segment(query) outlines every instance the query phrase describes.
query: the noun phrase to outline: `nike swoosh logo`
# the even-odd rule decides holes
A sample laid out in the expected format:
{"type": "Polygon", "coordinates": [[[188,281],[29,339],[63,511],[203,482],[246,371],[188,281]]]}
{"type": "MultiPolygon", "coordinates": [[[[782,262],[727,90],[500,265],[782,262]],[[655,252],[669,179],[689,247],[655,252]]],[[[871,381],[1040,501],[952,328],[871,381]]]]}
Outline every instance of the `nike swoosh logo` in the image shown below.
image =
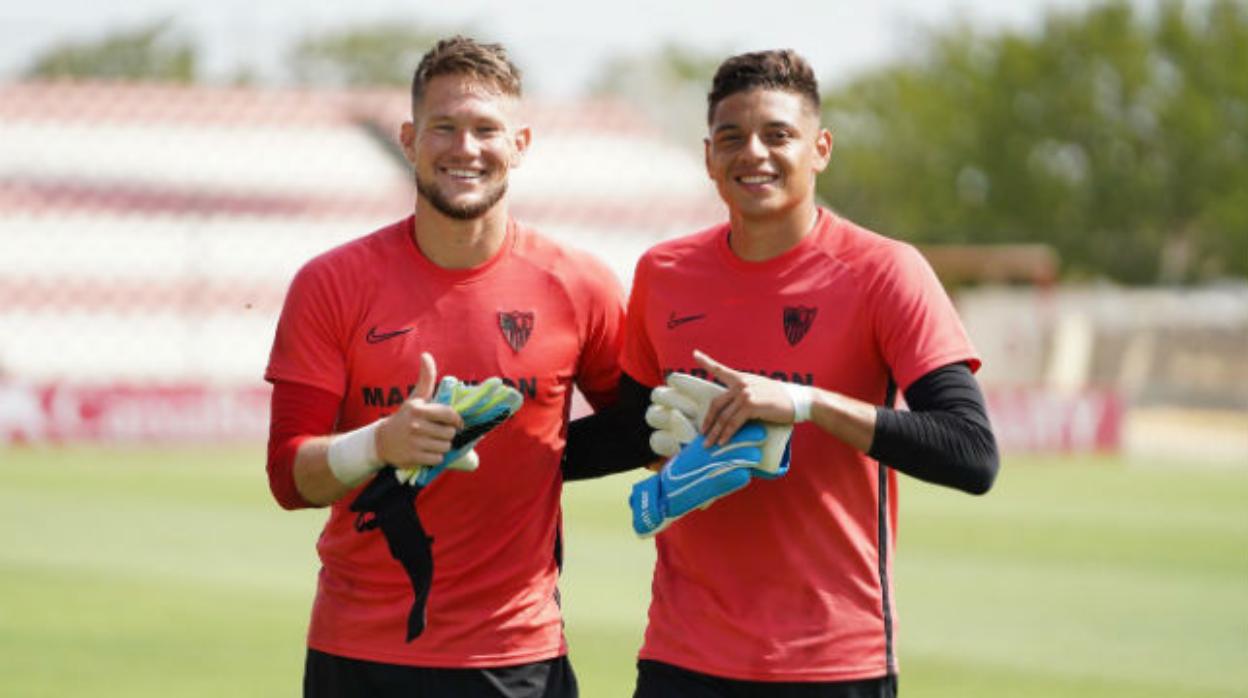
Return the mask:
{"type": "Polygon", "coordinates": [[[369,330],[366,336],[367,343],[372,344],[376,344],[410,332],[413,328],[409,328],[383,333],[377,333],[377,329],[374,325],[369,330]]]}
{"type": "Polygon", "coordinates": [[[702,484],[706,481],[732,470],[754,467],[757,463],[747,460],[733,460],[711,463],[680,475],[673,475],[667,474],[664,478],[664,488],[669,497],[676,496],[702,484]]]}
{"type": "Polygon", "coordinates": [[[673,311],[667,321],[667,329],[674,329],[686,323],[706,318],[706,314],[699,314],[677,317],[673,311]]]}

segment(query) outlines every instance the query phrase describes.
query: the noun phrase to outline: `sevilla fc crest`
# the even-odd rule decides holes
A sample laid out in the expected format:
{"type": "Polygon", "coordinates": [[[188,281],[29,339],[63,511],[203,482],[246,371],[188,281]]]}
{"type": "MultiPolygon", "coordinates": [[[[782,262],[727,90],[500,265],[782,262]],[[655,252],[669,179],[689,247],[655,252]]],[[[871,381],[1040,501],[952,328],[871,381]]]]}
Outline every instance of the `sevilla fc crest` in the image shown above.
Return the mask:
{"type": "Polygon", "coordinates": [[[800,306],[785,306],[783,314],[783,323],[785,335],[790,346],[795,346],[804,338],[810,328],[817,313],[817,308],[800,306]]]}
{"type": "Polygon", "coordinates": [[[498,312],[499,326],[503,336],[514,352],[518,352],[522,349],[529,339],[534,326],[535,316],[533,312],[517,311],[498,312]]]}

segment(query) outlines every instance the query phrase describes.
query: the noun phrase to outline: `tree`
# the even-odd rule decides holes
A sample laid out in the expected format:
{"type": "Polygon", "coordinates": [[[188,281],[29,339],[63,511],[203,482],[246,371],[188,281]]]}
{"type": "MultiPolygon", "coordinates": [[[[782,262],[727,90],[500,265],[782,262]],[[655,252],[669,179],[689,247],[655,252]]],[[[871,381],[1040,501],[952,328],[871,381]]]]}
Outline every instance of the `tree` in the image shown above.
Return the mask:
{"type": "Polygon", "coordinates": [[[52,47],[35,58],[23,73],[26,78],[51,79],[66,77],[117,80],[158,81],[189,83],[196,80],[196,50],[189,40],[175,32],[171,20],[163,19],[131,29],[122,30],[94,41],[82,42],[65,42],[52,47]]]}
{"type": "Polygon", "coordinates": [[[442,29],[401,22],[382,22],[375,24],[358,26],[307,37],[298,42],[291,53],[288,62],[295,79],[299,84],[343,87],[386,86],[410,86],[413,71],[423,54],[448,32],[442,29]]]}
{"type": "Polygon", "coordinates": [[[932,35],[921,61],[892,66],[867,75],[828,95],[824,114],[838,137],[832,167],[820,183],[820,194],[851,218],[919,242],[1049,242],[1057,247],[1070,277],[1107,277],[1126,282],[1189,281],[1248,273],[1248,121],[1248,8],[1235,0],[1212,0],[1198,9],[1175,2],[1160,3],[1153,19],[1144,19],[1124,1],[1105,3],[1077,13],[1054,13],[1036,35],[1010,33],[982,37],[963,25],[932,35]]]}

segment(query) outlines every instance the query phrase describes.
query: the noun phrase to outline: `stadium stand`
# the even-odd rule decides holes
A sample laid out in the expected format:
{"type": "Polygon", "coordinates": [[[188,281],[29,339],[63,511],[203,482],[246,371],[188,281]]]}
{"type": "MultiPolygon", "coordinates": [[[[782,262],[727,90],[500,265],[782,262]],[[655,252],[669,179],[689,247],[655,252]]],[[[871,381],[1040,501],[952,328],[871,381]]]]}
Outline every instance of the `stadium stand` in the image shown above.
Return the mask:
{"type": "MultiPolygon", "coordinates": [[[[34,390],[48,422],[39,427],[24,409],[20,427],[6,427],[12,438],[108,438],[114,436],[251,436],[263,431],[263,385],[259,383],[285,287],[298,266],[315,254],[406,215],[414,195],[394,137],[410,103],[404,91],[317,91],[64,82],[0,85],[0,361],[0,378],[12,404],[31,402],[14,396],[34,390]]],[[[626,284],[639,253],[658,240],[712,224],[722,213],[696,153],[672,146],[639,114],[621,102],[536,103],[527,114],[536,132],[531,154],[512,182],[514,215],[559,240],[596,252],[626,284]]]]}

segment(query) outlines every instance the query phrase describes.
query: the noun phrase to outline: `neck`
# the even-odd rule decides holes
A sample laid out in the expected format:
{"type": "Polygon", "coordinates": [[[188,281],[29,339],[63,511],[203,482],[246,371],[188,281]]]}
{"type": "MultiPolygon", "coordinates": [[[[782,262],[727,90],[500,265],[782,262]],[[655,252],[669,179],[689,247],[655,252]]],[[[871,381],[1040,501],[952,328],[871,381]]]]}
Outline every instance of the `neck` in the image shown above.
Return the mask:
{"type": "Polygon", "coordinates": [[[479,266],[493,257],[500,249],[506,237],[508,221],[508,213],[505,201],[501,201],[480,217],[469,220],[454,219],[443,214],[422,199],[418,199],[417,211],[414,221],[414,236],[421,252],[435,265],[448,269],[467,269],[479,266]]]}
{"type": "Polygon", "coordinates": [[[738,211],[730,211],[730,230],[729,245],[733,252],[744,261],[760,262],[779,256],[796,246],[813,228],[818,215],[818,209],[812,201],[798,206],[782,215],[766,217],[751,217],[738,211]]]}

